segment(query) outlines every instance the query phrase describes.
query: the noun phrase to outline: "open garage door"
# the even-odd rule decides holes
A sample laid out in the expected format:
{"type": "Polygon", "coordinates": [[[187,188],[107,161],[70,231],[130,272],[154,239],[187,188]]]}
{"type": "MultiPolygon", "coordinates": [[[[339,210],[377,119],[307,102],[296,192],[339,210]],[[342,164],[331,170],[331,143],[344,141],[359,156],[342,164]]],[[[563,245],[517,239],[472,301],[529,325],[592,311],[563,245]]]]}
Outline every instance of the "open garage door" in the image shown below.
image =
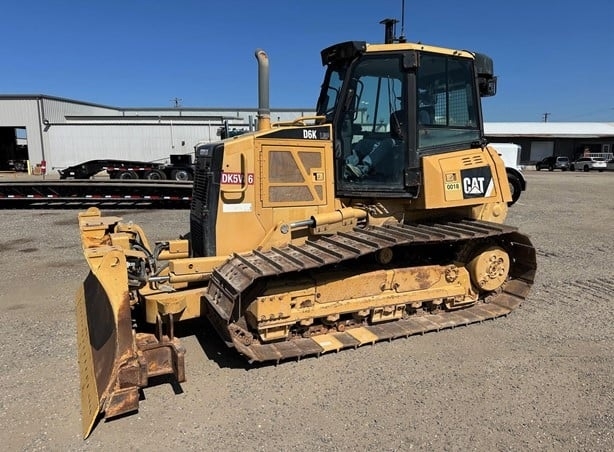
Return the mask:
{"type": "Polygon", "coordinates": [[[26,127],[0,127],[0,171],[14,171],[27,172],[29,156],[27,142],[26,127]]]}

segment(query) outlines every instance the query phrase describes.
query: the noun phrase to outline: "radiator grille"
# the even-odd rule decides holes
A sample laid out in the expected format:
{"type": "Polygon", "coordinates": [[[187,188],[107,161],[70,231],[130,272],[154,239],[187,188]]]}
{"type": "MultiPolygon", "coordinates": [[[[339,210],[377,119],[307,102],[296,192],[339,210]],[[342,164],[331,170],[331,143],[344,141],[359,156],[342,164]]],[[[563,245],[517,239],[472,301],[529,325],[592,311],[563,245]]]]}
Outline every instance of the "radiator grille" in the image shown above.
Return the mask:
{"type": "Polygon", "coordinates": [[[213,147],[205,147],[206,152],[197,152],[192,201],[191,201],[190,224],[191,245],[193,257],[200,257],[216,255],[215,231],[216,216],[219,193],[219,181],[223,151],[223,143],[213,147]]]}

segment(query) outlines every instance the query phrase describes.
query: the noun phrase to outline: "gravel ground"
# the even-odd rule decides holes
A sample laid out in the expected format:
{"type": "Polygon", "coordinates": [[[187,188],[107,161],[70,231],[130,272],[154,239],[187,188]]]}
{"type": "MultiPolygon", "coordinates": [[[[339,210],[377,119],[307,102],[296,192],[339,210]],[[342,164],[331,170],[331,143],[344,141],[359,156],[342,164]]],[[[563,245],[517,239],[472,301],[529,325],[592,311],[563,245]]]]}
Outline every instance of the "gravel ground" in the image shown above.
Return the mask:
{"type": "MultiPolygon", "coordinates": [[[[77,236],[76,210],[0,211],[3,234],[0,240],[0,316],[3,344],[0,353],[0,442],[4,450],[142,450],[146,449],[223,450],[614,450],[614,363],[613,294],[614,242],[612,238],[614,173],[555,173],[527,171],[528,189],[511,209],[508,221],[530,236],[538,252],[538,276],[533,290],[524,305],[508,317],[479,324],[273,366],[249,369],[209,331],[185,336],[187,381],[178,392],[166,383],[145,390],[139,413],[109,422],[101,422],[87,440],[82,439],[73,294],[87,272],[77,236]]],[[[154,239],[173,238],[187,231],[188,211],[124,211],[119,214],[142,225],[154,239]]]]}

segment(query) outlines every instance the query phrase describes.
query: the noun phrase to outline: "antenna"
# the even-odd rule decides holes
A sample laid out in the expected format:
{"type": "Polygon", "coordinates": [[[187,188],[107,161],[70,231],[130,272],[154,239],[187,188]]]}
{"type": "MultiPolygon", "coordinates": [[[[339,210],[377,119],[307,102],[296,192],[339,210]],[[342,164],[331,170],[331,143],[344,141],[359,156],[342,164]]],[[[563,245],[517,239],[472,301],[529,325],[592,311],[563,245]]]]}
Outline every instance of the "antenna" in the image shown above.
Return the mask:
{"type": "Polygon", "coordinates": [[[405,31],[405,0],[402,0],[401,22],[401,28],[400,35],[398,39],[398,42],[402,43],[406,42],[405,31]]]}

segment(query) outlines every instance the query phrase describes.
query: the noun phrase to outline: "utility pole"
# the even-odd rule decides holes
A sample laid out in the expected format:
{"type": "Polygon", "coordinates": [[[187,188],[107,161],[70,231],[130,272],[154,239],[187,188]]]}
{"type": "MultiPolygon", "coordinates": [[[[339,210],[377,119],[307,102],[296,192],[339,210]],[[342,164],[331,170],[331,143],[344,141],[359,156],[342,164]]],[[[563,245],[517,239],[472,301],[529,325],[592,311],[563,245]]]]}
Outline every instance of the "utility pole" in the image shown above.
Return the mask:
{"type": "Polygon", "coordinates": [[[548,122],[548,117],[552,114],[547,112],[543,114],[543,122],[548,122]]]}
{"type": "Polygon", "coordinates": [[[182,105],[182,101],[183,99],[176,97],[170,101],[173,103],[174,108],[180,108],[182,105]]]}

